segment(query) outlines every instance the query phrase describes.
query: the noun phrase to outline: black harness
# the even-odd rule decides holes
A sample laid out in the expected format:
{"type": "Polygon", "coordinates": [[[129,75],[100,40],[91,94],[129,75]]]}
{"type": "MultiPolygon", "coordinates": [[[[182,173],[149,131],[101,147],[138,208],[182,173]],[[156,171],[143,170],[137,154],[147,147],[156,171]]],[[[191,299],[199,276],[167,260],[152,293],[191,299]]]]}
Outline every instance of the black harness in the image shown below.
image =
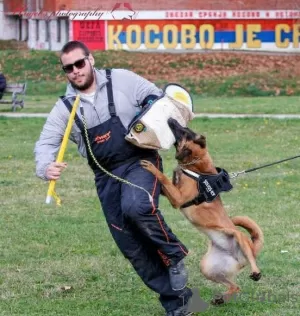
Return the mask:
{"type": "Polygon", "coordinates": [[[181,208],[185,208],[192,205],[198,205],[204,202],[210,203],[222,192],[228,192],[233,188],[230,182],[230,178],[226,170],[216,167],[218,174],[206,174],[196,173],[189,170],[182,169],[183,173],[198,182],[197,183],[199,195],[192,200],[182,205],[181,208]]]}

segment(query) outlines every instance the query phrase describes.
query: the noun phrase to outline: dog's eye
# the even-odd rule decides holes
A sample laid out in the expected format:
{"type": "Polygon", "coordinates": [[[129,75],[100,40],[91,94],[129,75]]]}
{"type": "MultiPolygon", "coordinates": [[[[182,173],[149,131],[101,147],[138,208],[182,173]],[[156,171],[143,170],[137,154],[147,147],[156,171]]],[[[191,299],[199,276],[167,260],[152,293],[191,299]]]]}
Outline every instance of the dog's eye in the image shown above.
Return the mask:
{"type": "Polygon", "coordinates": [[[185,147],[183,147],[183,149],[177,153],[175,158],[179,160],[181,160],[185,158],[190,156],[192,153],[192,152],[189,148],[185,147]]]}
{"type": "Polygon", "coordinates": [[[188,148],[184,148],[183,151],[183,153],[187,156],[191,154],[193,152],[188,148]]]}
{"type": "Polygon", "coordinates": [[[182,151],[187,152],[185,151],[189,151],[189,149],[185,144],[182,148],[182,151]]]}

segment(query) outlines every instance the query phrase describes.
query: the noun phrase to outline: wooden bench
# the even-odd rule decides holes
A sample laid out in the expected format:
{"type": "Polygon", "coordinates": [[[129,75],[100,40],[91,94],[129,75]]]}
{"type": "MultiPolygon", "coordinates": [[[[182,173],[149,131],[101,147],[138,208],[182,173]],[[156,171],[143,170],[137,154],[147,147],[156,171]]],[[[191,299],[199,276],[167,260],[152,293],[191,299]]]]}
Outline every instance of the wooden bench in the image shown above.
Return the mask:
{"type": "Polygon", "coordinates": [[[12,110],[15,111],[18,105],[19,106],[24,109],[24,100],[26,89],[27,84],[25,83],[8,83],[5,90],[4,91],[2,99],[0,100],[0,104],[12,104],[12,110]]]}

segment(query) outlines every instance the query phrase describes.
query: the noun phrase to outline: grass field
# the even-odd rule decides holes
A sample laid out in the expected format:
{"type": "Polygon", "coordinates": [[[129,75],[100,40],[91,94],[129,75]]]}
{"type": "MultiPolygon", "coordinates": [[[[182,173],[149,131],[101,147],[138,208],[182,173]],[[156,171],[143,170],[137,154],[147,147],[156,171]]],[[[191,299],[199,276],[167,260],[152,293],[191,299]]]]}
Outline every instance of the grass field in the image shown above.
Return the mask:
{"type": "MultiPolygon", "coordinates": [[[[197,95],[193,97],[195,112],[198,113],[224,113],[257,114],[299,114],[300,97],[298,96],[259,97],[230,97],[201,97],[197,95]]],[[[58,98],[58,93],[51,95],[26,96],[25,107],[22,109],[17,107],[17,112],[24,113],[49,113],[56,102],[58,98]]],[[[11,111],[11,107],[8,105],[0,105],[0,113],[11,111]]]]}
{"type": "MultiPolygon", "coordinates": [[[[163,311],[158,302],[155,294],[146,288],[120,253],[109,233],[97,199],[92,175],[85,161],[78,155],[74,144],[69,144],[65,159],[69,165],[57,185],[57,192],[63,200],[63,206],[46,205],[45,200],[48,184],[36,178],[33,153],[33,148],[45,119],[7,119],[0,116],[0,135],[2,147],[0,158],[1,219],[0,224],[0,316],[70,315],[91,316],[130,316],[134,315],[157,316],[163,315],[163,311]]],[[[221,196],[230,215],[248,215],[259,223],[265,233],[265,246],[257,261],[264,277],[257,283],[249,280],[249,267],[239,275],[238,282],[245,295],[223,307],[211,307],[201,315],[298,315],[300,306],[300,283],[299,268],[300,256],[299,173],[300,159],[288,162],[242,176],[233,181],[234,190],[221,196]]],[[[299,154],[299,120],[233,119],[196,119],[189,126],[207,135],[209,150],[217,165],[231,172],[241,170],[299,154]]],[[[186,261],[190,276],[189,286],[199,288],[201,297],[208,302],[214,293],[224,289],[204,279],[199,270],[199,260],[206,250],[207,239],[196,231],[177,210],[172,209],[166,200],[161,198],[161,208],[168,224],[191,251],[186,261]]],[[[174,151],[162,152],[166,174],[170,177],[175,166],[174,151]]],[[[297,99],[291,99],[291,105],[283,98],[284,105],[278,113],[288,108],[296,110],[297,99]]],[[[259,104],[259,100],[241,99],[239,104],[259,104]]],[[[212,98],[206,105],[206,110],[210,112],[214,107],[212,98]]],[[[263,99],[271,111],[272,99],[263,99]]],[[[242,109],[236,103],[236,109],[242,109]]]]}

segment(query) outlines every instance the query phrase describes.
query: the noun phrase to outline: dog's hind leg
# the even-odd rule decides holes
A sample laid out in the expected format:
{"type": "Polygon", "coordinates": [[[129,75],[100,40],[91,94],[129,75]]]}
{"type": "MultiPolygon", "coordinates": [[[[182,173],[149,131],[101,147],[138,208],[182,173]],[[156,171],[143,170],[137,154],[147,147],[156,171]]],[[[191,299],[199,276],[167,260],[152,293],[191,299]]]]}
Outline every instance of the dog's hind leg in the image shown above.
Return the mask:
{"type": "Polygon", "coordinates": [[[235,284],[233,280],[238,272],[240,268],[239,262],[224,250],[211,245],[208,251],[201,261],[200,266],[201,271],[204,276],[208,279],[214,282],[225,285],[227,289],[225,293],[215,296],[211,303],[215,305],[219,305],[224,303],[230,299],[234,294],[240,291],[240,289],[237,284],[235,284]]]}
{"type": "Polygon", "coordinates": [[[213,299],[211,300],[211,304],[216,305],[220,305],[225,303],[235,298],[235,295],[240,292],[240,288],[232,281],[228,279],[227,280],[224,276],[220,276],[218,279],[218,283],[220,283],[226,286],[227,287],[227,291],[224,293],[222,293],[215,295],[213,299]]]}
{"type": "Polygon", "coordinates": [[[251,267],[251,271],[250,278],[255,281],[258,281],[261,277],[260,269],[258,267],[256,263],[256,259],[255,259],[251,245],[251,242],[246,235],[243,234],[243,232],[232,230],[227,230],[226,228],[226,232],[224,229],[223,231],[229,234],[234,236],[241,249],[243,253],[247,259],[251,267]]]}

